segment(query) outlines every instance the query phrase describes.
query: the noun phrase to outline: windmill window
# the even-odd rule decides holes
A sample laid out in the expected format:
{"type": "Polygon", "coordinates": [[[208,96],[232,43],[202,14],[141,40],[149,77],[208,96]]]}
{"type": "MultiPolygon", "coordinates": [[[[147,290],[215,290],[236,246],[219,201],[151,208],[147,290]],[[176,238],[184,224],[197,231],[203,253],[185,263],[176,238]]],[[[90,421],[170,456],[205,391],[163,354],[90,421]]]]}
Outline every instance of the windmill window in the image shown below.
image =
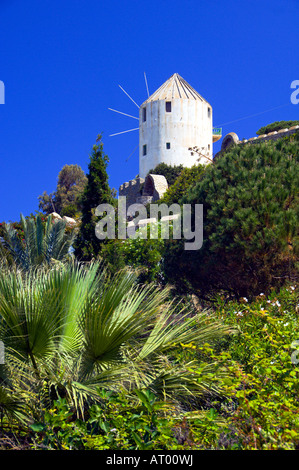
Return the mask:
{"type": "Polygon", "coordinates": [[[143,145],[143,156],[147,155],[147,145],[145,145],[147,144],[143,145]]]}
{"type": "Polygon", "coordinates": [[[166,145],[166,149],[170,149],[171,147],[171,146],[170,142],[167,142],[166,145]]]}
{"type": "Polygon", "coordinates": [[[211,109],[212,108],[208,107],[208,118],[212,117],[211,116],[211,109]]]}
{"type": "Polygon", "coordinates": [[[144,123],[146,120],[146,108],[144,107],[142,111],[143,121],[144,123]]]}
{"type": "Polygon", "coordinates": [[[171,102],[170,101],[166,101],[166,112],[171,112],[171,102]]]}

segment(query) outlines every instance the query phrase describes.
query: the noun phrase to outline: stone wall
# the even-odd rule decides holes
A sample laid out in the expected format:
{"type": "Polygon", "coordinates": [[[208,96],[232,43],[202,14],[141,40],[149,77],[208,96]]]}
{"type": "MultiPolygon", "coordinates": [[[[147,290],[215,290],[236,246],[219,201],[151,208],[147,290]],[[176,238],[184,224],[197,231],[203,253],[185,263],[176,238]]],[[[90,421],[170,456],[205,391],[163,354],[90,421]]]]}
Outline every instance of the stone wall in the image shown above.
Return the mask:
{"type": "Polygon", "coordinates": [[[152,202],[159,200],[161,198],[168,188],[168,184],[166,178],[161,175],[153,175],[149,174],[145,179],[138,177],[132,180],[121,185],[119,189],[119,196],[126,196],[126,209],[128,212],[128,207],[133,204],[138,203],[145,205],[152,202]]]}
{"type": "Polygon", "coordinates": [[[131,180],[128,182],[123,183],[119,188],[119,196],[125,196],[127,200],[127,206],[128,206],[135,203],[138,197],[140,197],[142,194],[143,189],[144,185],[144,179],[139,177],[134,178],[136,179],[131,180]]]}
{"type": "Polygon", "coordinates": [[[282,129],[278,131],[270,132],[270,133],[253,137],[247,140],[245,139],[241,141],[238,142],[240,143],[248,143],[246,142],[252,143],[264,141],[274,140],[278,140],[278,139],[292,134],[298,131],[299,131],[299,125],[295,126],[294,126],[287,129],[282,129]]]}

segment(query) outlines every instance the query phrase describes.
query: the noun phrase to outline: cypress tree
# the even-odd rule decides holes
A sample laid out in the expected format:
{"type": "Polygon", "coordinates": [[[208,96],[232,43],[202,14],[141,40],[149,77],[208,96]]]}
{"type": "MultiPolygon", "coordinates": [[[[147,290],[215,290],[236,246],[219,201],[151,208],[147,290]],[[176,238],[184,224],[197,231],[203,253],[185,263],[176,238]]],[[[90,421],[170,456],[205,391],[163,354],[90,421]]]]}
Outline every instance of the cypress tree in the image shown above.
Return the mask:
{"type": "Polygon", "coordinates": [[[82,209],[82,216],[80,230],[74,247],[76,256],[79,260],[88,261],[94,258],[97,258],[101,250],[103,241],[100,241],[95,234],[95,227],[98,219],[95,215],[95,211],[98,205],[104,203],[108,203],[113,205],[113,199],[111,190],[108,183],[107,166],[109,161],[108,156],[104,154],[103,148],[102,135],[98,134],[95,146],[93,146],[88,167],[87,184],[83,193],[81,201],[82,209]]]}

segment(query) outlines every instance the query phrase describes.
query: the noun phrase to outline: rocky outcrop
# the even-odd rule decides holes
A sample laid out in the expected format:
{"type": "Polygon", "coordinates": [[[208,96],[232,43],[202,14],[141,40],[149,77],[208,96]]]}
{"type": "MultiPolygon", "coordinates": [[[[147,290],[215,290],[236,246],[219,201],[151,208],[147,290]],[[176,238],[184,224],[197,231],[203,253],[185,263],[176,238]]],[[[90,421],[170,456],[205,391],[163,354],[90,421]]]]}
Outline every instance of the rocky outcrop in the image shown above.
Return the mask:
{"type": "Polygon", "coordinates": [[[71,228],[76,226],[77,225],[77,221],[75,219],[65,216],[61,217],[58,213],[54,212],[50,214],[52,217],[52,219],[54,222],[59,220],[63,220],[65,221],[67,226],[71,228]]]}

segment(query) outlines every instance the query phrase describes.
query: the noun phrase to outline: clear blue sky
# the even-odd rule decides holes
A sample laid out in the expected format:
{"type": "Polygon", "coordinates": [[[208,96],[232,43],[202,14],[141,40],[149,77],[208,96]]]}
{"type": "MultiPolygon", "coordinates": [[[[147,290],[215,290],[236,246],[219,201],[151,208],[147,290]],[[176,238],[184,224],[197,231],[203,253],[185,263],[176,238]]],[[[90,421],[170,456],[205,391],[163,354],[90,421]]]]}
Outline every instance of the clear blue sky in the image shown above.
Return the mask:
{"type": "MultiPolygon", "coordinates": [[[[215,126],[239,120],[222,126],[224,134],[234,131],[242,138],[252,137],[261,126],[279,120],[299,119],[299,105],[290,104],[291,82],[299,79],[299,0],[215,0],[211,2],[199,0],[140,0],[136,1],[106,0],[0,0],[0,78],[5,84],[5,104],[0,106],[0,151],[1,173],[0,196],[0,221],[19,220],[20,213],[28,215],[38,209],[38,195],[45,191],[55,191],[58,173],[65,164],[78,164],[87,172],[89,154],[98,133],[103,133],[104,149],[110,160],[108,167],[109,184],[117,189],[121,183],[134,177],[138,172],[138,150],[125,162],[138,143],[138,131],[113,137],[110,134],[137,127],[137,120],[108,111],[110,107],[138,117],[138,109],[121,90],[118,85],[122,86],[139,105],[147,98],[144,76],[146,71],[150,94],[174,73],[178,73],[212,105],[215,126]],[[268,110],[268,112],[246,119],[239,119],[268,110]]],[[[216,153],[219,148],[219,143],[213,147],[216,153]]]]}

